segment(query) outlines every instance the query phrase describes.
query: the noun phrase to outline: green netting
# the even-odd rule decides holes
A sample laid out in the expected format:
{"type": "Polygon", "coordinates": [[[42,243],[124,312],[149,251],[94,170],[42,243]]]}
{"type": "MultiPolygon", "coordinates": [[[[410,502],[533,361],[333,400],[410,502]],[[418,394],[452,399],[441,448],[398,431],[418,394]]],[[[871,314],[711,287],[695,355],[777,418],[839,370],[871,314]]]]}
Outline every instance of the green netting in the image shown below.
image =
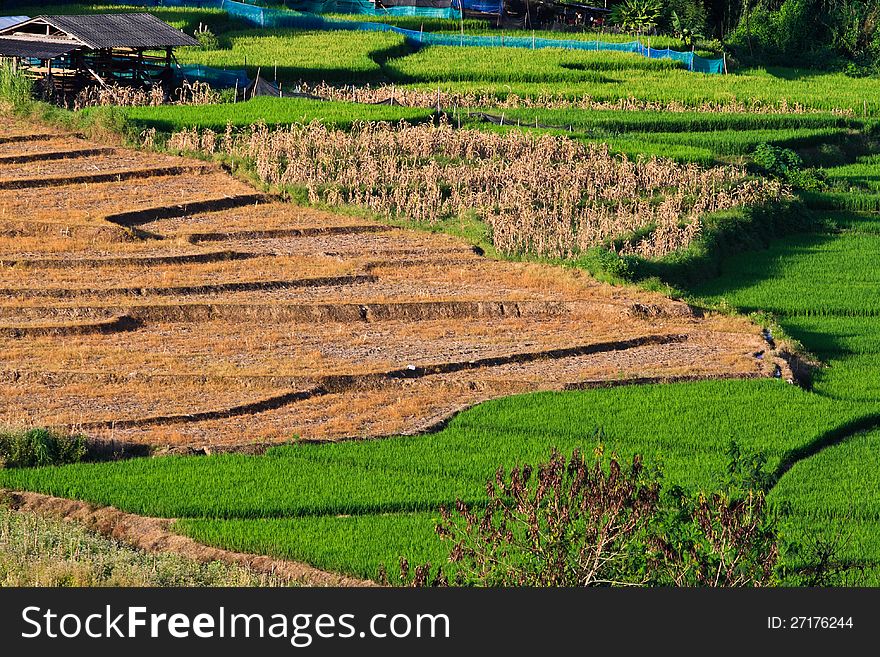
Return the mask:
{"type": "Polygon", "coordinates": [[[175,69],[175,75],[178,82],[184,80],[206,82],[216,89],[231,88],[236,87],[243,89],[249,86],[250,81],[245,70],[225,70],[197,65],[186,64],[188,65],[178,65],[175,69]]]}
{"type": "Polygon", "coordinates": [[[475,36],[418,32],[404,29],[383,23],[324,19],[321,13],[340,13],[370,15],[400,15],[451,18],[459,18],[459,11],[450,7],[446,9],[431,7],[399,6],[388,8],[378,8],[369,0],[297,0],[297,5],[304,8],[302,12],[288,9],[272,9],[230,0],[115,0],[119,4],[138,4],[144,6],[185,6],[224,9],[231,16],[261,27],[277,28],[282,27],[318,30],[344,30],[389,31],[401,34],[411,43],[421,46],[426,45],[523,48],[528,49],[560,48],[564,49],[629,52],[655,59],[674,59],[691,71],[710,74],[725,73],[724,59],[705,59],[692,52],[653,49],[637,41],[625,43],[485,35],[475,36]]]}
{"type": "Polygon", "coordinates": [[[296,0],[288,3],[290,9],[273,9],[256,6],[245,3],[222,1],[218,5],[234,16],[265,27],[286,27],[294,25],[299,21],[299,14],[312,14],[316,15],[330,13],[372,16],[419,16],[429,18],[441,18],[458,19],[460,15],[459,11],[449,7],[398,6],[390,7],[377,7],[375,3],[368,0],[296,0]]]}

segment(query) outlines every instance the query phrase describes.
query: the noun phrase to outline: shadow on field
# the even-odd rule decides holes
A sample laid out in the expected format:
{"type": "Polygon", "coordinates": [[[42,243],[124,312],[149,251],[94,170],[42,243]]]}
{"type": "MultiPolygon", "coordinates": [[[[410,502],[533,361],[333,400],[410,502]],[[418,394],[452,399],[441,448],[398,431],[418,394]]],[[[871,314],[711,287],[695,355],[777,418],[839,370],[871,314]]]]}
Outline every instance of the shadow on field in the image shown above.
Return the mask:
{"type": "Polygon", "coordinates": [[[811,69],[793,68],[778,66],[774,66],[765,68],[768,75],[777,78],[790,81],[808,81],[813,78],[820,77],[828,73],[815,69],[811,69]]]}
{"type": "Polygon", "coordinates": [[[691,291],[695,294],[705,297],[723,297],[752,287],[764,281],[777,277],[786,271],[789,261],[837,239],[836,235],[824,233],[803,233],[785,237],[781,237],[771,240],[765,248],[736,254],[723,259],[720,263],[718,276],[699,285],[691,291]]]}
{"type": "Polygon", "coordinates": [[[379,67],[375,70],[365,71],[356,71],[349,68],[337,68],[330,66],[331,61],[326,68],[284,65],[282,61],[272,66],[257,66],[249,64],[238,67],[247,71],[249,78],[253,80],[259,70],[262,78],[271,81],[279,81],[287,89],[299,82],[361,85],[369,83],[395,82],[402,83],[418,82],[417,79],[386,68],[386,63],[391,60],[408,56],[416,51],[404,41],[403,43],[385,48],[381,48],[367,53],[367,57],[379,67]]]}

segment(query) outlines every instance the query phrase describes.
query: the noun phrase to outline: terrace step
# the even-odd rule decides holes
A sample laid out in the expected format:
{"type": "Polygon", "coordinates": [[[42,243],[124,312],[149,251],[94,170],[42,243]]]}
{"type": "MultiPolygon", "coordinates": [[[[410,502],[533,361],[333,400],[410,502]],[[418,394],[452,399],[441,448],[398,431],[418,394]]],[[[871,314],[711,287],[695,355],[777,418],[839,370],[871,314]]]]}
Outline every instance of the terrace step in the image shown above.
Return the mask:
{"type": "Polygon", "coordinates": [[[141,304],[126,306],[86,307],[39,306],[0,306],[0,318],[15,319],[25,312],[34,317],[93,317],[97,315],[129,315],[144,323],[186,323],[211,321],[242,322],[321,323],[354,323],[388,321],[431,321],[441,319],[466,319],[516,317],[554,317],[588,313],[609,312],[620,315],[620,306],[586,301],[413,301],[409,302],[343,303],[195,303],[141,304]]]}
{"type": "MultiPolygon", "coordinates": [[[[344,323],[404,320],[409,321],[427,321],[441,319],[461,319],[489,317],[555,316],[566,315],[583,308],[585,304],[580,302],[512,301],[415,301],[411,302],[295,304],[214,304],[208,303],[140,305],[117,309],[146,322],[199,322],[213,320],[236,322],[264,321],[302,323],[344,323]]],[[[594,311],[596,304],[587,304],[594,311]]]]}
{"type": "Polygon", "coordinates": [[[466,258],[435,258],[413,259],[389,260],[378,260],[365,263],[364,268],[367,271],[385,268],[402,268],[432,266],[442,266],[447,268],[467,266],[473,265],[479,258],[475,253],[474,256],[466,258]]]}
{"type": "Polygon", "coordinates": [[[0,259],[0,267],[49,268],[90,267],[113,266],[147,266],[209,263],[250,259],[258,257],[255,253],[225,250],[203,253],[161,256],[131,256],[95,258],[40,258],[0,259]]]}
{"type": "MultiPolygon", "coordinates": [[[[311,398],[353,390],[374,388],[386,382],[460,372],[470,370],[533,362],[540,360],[556,360],[614,351],[620,351],[653,345],[675,344],[685,342],[689,337],[685,334],[648,335],[626,340],[590,344],[533,352],[529,352],[465,361],[416,366],[375,373],[327,376],[319,379],[317,385],[304,390],[286,391],[257,401],[222,409],[185,414],[166,415],[106,421],[87,422],[77,425],[83,429],[127,428],[199,422],[255,414],[277,409],[311,398]]],[[[287,377],[271,377],[273,383],[285,383],[287,377]]],[[[293,379],[291,383],[302,380],[293,379]]]]}
{"type": "Polygon", "coordinates": [[[32,153],[13,155],[0,156],[0,165],[24,164],[28,163],[69,159],[76,159],[110,154],[115,152],[116,149],[108,147],[91,148],[74,150],[58,151],[52,151],[40,153],[32,153]]]}
{"type": "Polygon", "coordinates": [[[767,375],[757,372],[748,372],[746,373],[729,373],[709,375],[704,374],[694,375],[678,375],[643,377],[633,377],[609,380],[601,379],[588,380],[565,384],[561,389],[567,391],[588,390],[618,387],[622,385],[649,385],[709,381],[767,379],[767,375]]]}
{"type": "Polygon", "coordinates": [[[394,229],[394,227],[374,224],[365,224],[361,225],[321,226],[275,229],[261,229],[221,232],[223,231],[180,234],[179,238],[191,243],[226,241],[235,241],[251,239],[266,239],[292,237],[316,237],[336,235],[363,234],[386,232],[394,229]]]}
{"type": "Polygon", "coordinates": [[[141,324],[135,319],[125,314],[108,319],[100,320],[90,322],[63,324],[42,325],[38,324],[28,325],[0,325],[0,336],[15,338],[51,336],[67,336],[116,333],[136,330],[141,324]]]}
{"type": "Polygon", "coordinates": [[[94,183],[117,182],[128,180],[191,174],[206,173],[214,169],[204,165],[185,165],[179,166],[158,167],[138,170],[128,170],[113,172],[92,173],[27,179],[0,179],[0,190],[5,190],[46,187],[56,187],[86,183],[94,183]]]}
{"type": "Polygon", "coordinates": [[[82,134],[74,133],[32,133],[34,134],[14,135],[0,137],[0,145],[41,141],[49,141],[54,139],[75,138],[82,138],[82,134]]]}
{"type": "Polygon", "coordinates": [[[257,291],[264,291],[331,286],[353,285],[378,282],[379,277],[371,275],[349,275],[345,276],[308,278],[302,279],[236,282],[182,286],[151,287],[101,288],[92,289],[86,288],[48,288],[18,289],[14,288],[0,289],[0,296],[11,297],[46,297],[62,299],[67,298],[115,295],[126,296],[179,296],[257,291]]]}
{"type": "Polygon", "coordinates": [[[0,221],[0,237],[5,238],[30,237],[62,237],[91,240],[114,243],[135,241],[143,237],[136,234],[133,229],[111,224],[69,224],[52,222],[30,221],[0,221]]]}
{"type": "Polygon", "coordinates": [[[163,219],[178,218],[191,214],[214,211],[219,211],[265,203],[271,201],[267,195],[258,193],[228,196],[181,204],[150,207],[138,210],[104,215],[105,220],[121,226],[131,227],[163,219]]]}
{"type": "Polygon", "coordinates": [[[314,397],[317,391],[313,390],[291,391],[268,397],[264,399],[224,409],[198,412],[190,414],[177,414],[118,420],[87,422],[77,425],[83,429],[123,429],[144,426],[158,426],[229,418],[245,415],[251,415],[284,407],[298,401],[314,397]]]}

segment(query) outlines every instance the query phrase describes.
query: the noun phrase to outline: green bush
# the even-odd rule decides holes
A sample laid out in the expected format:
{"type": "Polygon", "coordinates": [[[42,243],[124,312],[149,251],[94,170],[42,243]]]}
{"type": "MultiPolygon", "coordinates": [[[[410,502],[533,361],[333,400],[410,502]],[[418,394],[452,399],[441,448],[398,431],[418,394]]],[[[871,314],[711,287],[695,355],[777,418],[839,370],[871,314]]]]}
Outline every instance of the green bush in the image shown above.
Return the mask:
{"type": "Polygon", "coordinates": [[[740,55],[747,57],[760,56],[765,59],[789,63],[799,61],[812,67],[843,68],[849,73],[863,75],[862,71],[876,71],[880,48],[880,23],[877,19],[880,14],[880,0],[756,0],[750,9],[742,12],[737,26],[728,39],[729,44],[738,49],[740,55]]]}
{"type": "Polygon", "coordinates": [[[0,467],[13,468],[46,466],[73,463],[82,461],[87,452],[85,437],[76,435],[59,434],[46,429],[36,428],[24,431],[10,431],[0,432],[0,467]]]}
{"type": "Polygon", "coordinates": [[[200,25],[199,29],[195,33],[195,37],[198,41],[201,49],[207,51],[220,49],[220,42],[216,35],[205,25],[200,25]]]}
{"type": "Polygon", "coordinates": [[[697,39],[702,40],[707,31],[708,19],[708,14],[705,6],[701,0],[667,0],[664,10],[664,28],[674,34],[688,47],[692,47],[697,39]]]}
{"type": "Polygon", "coordinates": [[[823,173],[814,169],[805,169],[801,158],[797,153],[790,149],[775,146],[764,143],[757,146],[753,154],[753,163],[764,174],[783,180],[795,188],[807,191],[821,191],[827,187],[823,173]]]}
{"type": "Polygon", "coordinates": [[[800,169],[803,165],[802,159],[793,150],[774,146],[765,143],[757,146],[753,155],[753,162],[765,172],[776,177],[783,177],[791,171],[800,169]]]}

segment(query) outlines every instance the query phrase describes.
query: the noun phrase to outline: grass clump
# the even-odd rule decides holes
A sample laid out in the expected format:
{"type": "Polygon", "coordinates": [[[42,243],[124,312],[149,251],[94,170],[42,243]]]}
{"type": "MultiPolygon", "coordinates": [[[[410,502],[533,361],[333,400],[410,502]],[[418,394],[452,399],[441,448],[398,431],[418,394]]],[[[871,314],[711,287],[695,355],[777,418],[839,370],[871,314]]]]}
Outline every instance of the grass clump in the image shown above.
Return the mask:
{"type": "Polygon", "coordinates": [[[23,431],[8,430],[0,432],[0,468],[22,468],[48,466],[75,463],[83,460],[87,452],[87,445],[84,436],[59,433],[44,428],[36,428],[23,431]]]}

